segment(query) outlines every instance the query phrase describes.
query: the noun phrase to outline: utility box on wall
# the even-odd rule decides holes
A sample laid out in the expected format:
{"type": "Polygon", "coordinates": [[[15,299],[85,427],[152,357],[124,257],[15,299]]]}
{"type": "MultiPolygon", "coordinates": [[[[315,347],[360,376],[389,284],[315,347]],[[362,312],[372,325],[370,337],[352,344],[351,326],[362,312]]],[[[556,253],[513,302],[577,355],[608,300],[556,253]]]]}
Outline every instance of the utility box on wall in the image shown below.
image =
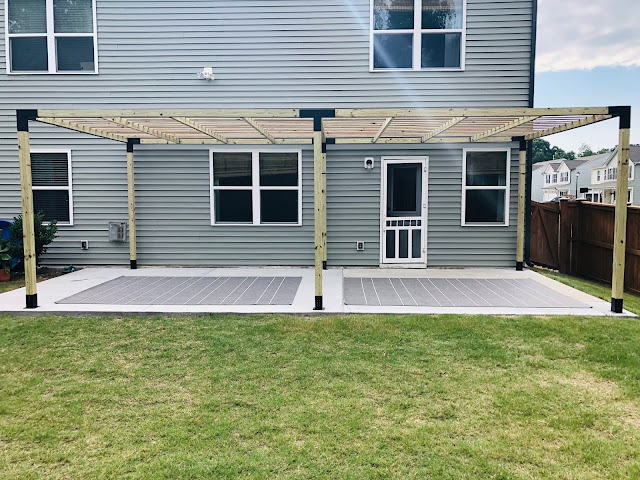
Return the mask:
{"type": "Polygon", "coordinates": [[[127,236],[127,222],[109,222],[109,242],[126,242],[127,236]]]}

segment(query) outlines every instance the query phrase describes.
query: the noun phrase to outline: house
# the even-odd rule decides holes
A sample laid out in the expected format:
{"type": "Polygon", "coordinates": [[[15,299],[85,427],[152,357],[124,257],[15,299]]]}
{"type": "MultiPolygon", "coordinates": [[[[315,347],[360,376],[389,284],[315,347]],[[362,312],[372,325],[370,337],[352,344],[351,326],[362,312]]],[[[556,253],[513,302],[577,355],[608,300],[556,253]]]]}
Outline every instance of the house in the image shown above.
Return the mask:
{"type": "MultiPolygon", "coordinates": [[[[600,162],[592,168],[588,190],[585,196],[590,201],[601,203],[615,204],[617,184],[618,148],[608,155],[600,162]]],[[[630,149],[629,178],[629,185],[627,195],[627,202],[633,205],[640,205],[640,189],[640,180],[636,179],[635,170],[636,165],[640,162],[640,145],[632,145],[630,149]]]]}
{"type": "MultiPolygon", "coordinates": [[[[0,99],[0,219],[42,210],[47,220],[56,219],[61,228],[44,261],[52,265],[169,265],[202,266],[316,265],[316,301],[322,298],[322,267],[400,265],[418,267],[519,266],[524,264],[525,197],[528,142],[548,134],[618,117],[622,131],[628,130],[629,107],[533,109],[533,92],[536,1],[444,0],[333,0],[325,2],[179,0],[175,2],[95,0],[6,0],[0,8],[5,32],[0,37],[3,94],[0,99]]],[[[35,268],[30,253],[31,235],[27,231],[27,304],[35,305],[35,268]]]]}
{"type": "Polygon", "coordinates": [[[574,198],[584,196],[579,189],[582,185],[583,189],[588,186],[591,173],[591,167],[596,164],[604,158],[609,157],[609,154],[599,154],[591,156],[580,157],[573,160],[561,159],[554,161],[540,162],[534,165],[532,180],[532,200],[540,202],[544,202],[552,200],[559,197],[570,196],[574,198]]]}

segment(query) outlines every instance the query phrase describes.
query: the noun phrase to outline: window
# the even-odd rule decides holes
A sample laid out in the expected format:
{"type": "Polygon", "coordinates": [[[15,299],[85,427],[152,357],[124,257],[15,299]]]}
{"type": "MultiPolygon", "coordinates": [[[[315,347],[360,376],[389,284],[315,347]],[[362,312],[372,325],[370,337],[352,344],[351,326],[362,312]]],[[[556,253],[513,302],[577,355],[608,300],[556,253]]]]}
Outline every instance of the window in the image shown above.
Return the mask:
{"type": "Polygon", "coordinates": [[[629,165],[629,180],[633,180],[634,178],[633,172],[634,168],[634,166],[633,162],[630,162],[629,165]]]}
{"type": "Polygon", "coordinates": [[[557,173],[554,173],[552,176],[552,181],[553,183],[557,183],[558,181],[558,177],[557,173]]]}
{"type": "Polygon", "coordinates": [[[601,171],[599,170],[597,170],[597,181],[600,182],[601,180],[601,171]]]}
{"type": "Polygon", "coordinates": [[[482,150],[465,150],[463,160],[462,199],[462,225],[508,226],[509,188],[509,150],[490,151],[482,150]]]}
{"type": "Polygon", "coordinates": [[[222,224],[237,225],[302,225],[301,151],[255,151],[211,150],[211,193],[212,225],[222,224]]]}
{"type": "Polygon", "coordinates": [[[464,55],[466,11],[466,0],[371,0],[371,37],[370,70],[403,69],[424,70],[437,69],[464,69],[464,55]]]}
{"type": "Polygon", "coordinates": [[[546,184],[550,184],[551,182],[551,176],[550,174],[546,174],[545,178],[545,182],[546,184]]]}
{"type": "Polygon", "coordinates": [[[567,172],[562,172],[561,175],[561,181],[564,182],[568,182],[569,180],[569,173],[567,172]]]}
{"type": "Polygon", "coordinates": [[[9,58],[7,68],[9,73],[97,73],[97,43],[95,7],[95,0],[7,0],[6,27],[9,58]]]}
{"type": "Polygon", "coordinates": [[[34,149],[31,153],[31,159],[33,194],[34,213],[44,213],[44,221],[48,222],[55,220],[61,225],[73,225],[72,177],[71,172],[71,152],[62,150],[38,150],[34,149]]]}

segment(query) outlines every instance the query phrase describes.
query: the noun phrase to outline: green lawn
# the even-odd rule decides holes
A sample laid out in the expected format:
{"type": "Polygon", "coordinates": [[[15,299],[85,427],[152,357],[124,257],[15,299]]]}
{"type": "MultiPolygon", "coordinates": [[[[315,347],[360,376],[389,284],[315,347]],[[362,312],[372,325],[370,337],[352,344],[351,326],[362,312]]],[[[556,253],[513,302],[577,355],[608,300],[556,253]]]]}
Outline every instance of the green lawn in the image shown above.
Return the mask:
{"type": "Polygon", "coordinates": [[[637,319],[556,317],[374,316],[315,317],[257,316],[82,318],[0,316],[0,477],[4,479],[55,478],[319,478],[336,479],[393,478],[569,479],[640,478],[640,323],[637,319]]]}
{"type": "MultiPolygon", "coordinates": [[[[607,301],[611,301],[611,286],[577,277],[572,276],[541,268],[534,268],[535,271],[546,276],[589,294],[607,301]]],[[[625,292],[624,297],[624,308],[640,316],[640,296],[635,295],[625,292]]]]}

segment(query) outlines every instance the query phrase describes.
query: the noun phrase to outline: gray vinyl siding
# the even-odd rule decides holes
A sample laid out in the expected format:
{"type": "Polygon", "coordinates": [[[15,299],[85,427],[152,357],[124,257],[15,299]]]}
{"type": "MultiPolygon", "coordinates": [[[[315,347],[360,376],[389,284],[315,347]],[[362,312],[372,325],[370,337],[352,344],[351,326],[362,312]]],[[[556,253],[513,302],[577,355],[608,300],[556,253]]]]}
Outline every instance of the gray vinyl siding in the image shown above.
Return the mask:
{"type": "MultiPolygon", "coordinates": [[[[401,148],[345,146],[329,146],[327,157],[327,206],[328,218],[327,233],[329,265],[358,266],[376,266],[380,264],[380,220],[381,156],[429,156],[428,188],[427,264],[432,267],[481,266],[513,266],[515,260],[516,240],[518,151],[514,147],[511,157],[509,227],[491,227],[461,226],[462,172],[463,145],[430,145],[427,149],[423,146],[405,146],[401,148]],[[363,163],[364,157],[375,157],[375,167],[371,170],[364,170],[363,163]],[[365,252],[356,252],[356,241],[365,241],[365,252]]],[[[508,145],[494,145],[499,149],[508,145]]]]}
{"type": "MultiPolygon", "coordinates": [[[[468,0],[466,70],[462,72],[369,72],[369,0],[227,0],[151,1],[97,0],[99,69],[98,75],[6,75],[4,1],[0,2],[0,176],[0,218],[10,218],[20,212],[15,110],[21,108],[232,108],[501,107],[527,107],[529,102],[532,0],[468,0]],[[214,66],[216,81],[208,82],[195,77],[204,66],[214,66]]],[[[137,156],[138,239],[141,264],[312,264],[313,248],[312,186],[309,153],[305,153],[303,171],[305,177],[303,227],[255,227],[215,229],[209,225],[207,149],[164,148],[143,150],[137,156]]],[[[108,220],[127,220],[125,148],[120,144],[31,122],[31,138],[33,147],[72,149],[73,189],[75,226],[62,227],[46,258],[49,263],[119,265],[128,264],[128,246],[107,242],[108,220]],[[84,253],[79,247],[80,240],[88,240],[91,248],[84,253]]],[[[370,183],[360,165],[367,149],[344,148],[332,155],[348,155],[350,160],[340,165],[329,155],[329,259],[329,264],[377,265],[379,260],[379,184],[370,183]],[[366,252],[355,253],[355,239],[367,242],[366,252]]],[[[452,184],[435,185],[430,195],[429,265],[511,264],[515,243],[514,227],[503,229],[460,229],[459,197],[454,179],[462,164],[444,151],[434,157],[433,177],[452,184]],[[465,243],[469,248],[457,249],[450,245],[465,243]],[[472,253],[473,238],[480,253],[472,253]]],[[[399,146],[385,151],[397,155],[412,147],[399,146]]]]}

